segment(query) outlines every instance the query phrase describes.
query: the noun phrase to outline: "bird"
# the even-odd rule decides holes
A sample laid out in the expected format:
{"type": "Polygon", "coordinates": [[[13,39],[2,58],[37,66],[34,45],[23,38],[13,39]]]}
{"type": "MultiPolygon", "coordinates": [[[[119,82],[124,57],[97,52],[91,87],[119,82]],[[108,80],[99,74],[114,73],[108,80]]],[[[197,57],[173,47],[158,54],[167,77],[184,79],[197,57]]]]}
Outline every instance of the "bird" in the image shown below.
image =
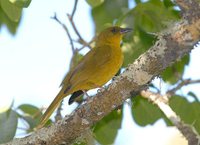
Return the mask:
{"type": "Polygon", "coordinates": [[[69,100],[69,105],[79,96],[84,92],[88,91],[88,90],[100,87],[110,80],[118,71],[121,67],[123,62],[123,54],[120,45],[123,35],[131,31],[131,28],[124,28],[117,26],[113,26],[108,28],[107,28],[100,33],[95,40],[95,47],[90,50],[79,62],[76,66],[72,67],[63,80],[61,84],[61,89],[53,101],[42,116],[39,124],[37,128],[42,128],[50,117],[51,115],[65,97],[71,94],[73,94],[69,100]]]}

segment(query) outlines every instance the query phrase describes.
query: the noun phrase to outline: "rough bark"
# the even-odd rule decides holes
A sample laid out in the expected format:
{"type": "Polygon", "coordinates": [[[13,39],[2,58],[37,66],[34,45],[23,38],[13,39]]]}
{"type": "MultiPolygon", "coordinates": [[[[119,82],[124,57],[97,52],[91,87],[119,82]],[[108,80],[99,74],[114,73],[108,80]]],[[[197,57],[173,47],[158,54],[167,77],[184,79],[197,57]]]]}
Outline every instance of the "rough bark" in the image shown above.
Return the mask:
{"type": "Polygon", "coordinates": [[[18,144],[23,145],[44,145],[67,144],[71,144],[76,138],[80,136],[94,124],[100,120],[109,113],[113,110],[119,106],[128,98],[129,98],[131,93],[133,94],[137,92],[146,88],[153,78],[157,76],[165,69],[169,66],[176,61],[180,60],[184,55],[188,54],[192,50],[194,45],[199,41],[200,37],[200,12],[199,3],[194,0],[177,0],[176,2],[180,7],[182,12],[183,18],[182,20],[173,24],[169,28],[158,35],[158,39],[156,43],[146,52],[139,57],[136,61],[129,65],[127,69],[120,76],[116,77],[112,84],[109,85],[107,89],[103,90],[93,97],[74,111],[71,115],[67,116],[62,120],[54,124],[47,128],[43,128],[34,132],[27,137],[19,139],[15,139],[6,145],[14,145],[18,144]]]}

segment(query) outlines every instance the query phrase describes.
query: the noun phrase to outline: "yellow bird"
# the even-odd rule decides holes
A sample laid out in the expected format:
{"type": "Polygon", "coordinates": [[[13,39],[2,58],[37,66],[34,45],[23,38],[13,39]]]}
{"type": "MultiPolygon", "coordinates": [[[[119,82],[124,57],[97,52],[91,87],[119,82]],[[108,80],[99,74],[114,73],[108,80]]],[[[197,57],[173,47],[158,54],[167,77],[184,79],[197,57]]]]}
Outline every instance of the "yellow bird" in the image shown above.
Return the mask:
{"type": "Polygon", "coordinates": [[[59,105],[63,98],[73,93],[73,94],[69,101],[69,104],[71,104],[77,96],[88,90],[100,87],[110,80],[117,72],[120,68],[123,62],[123,54],[120,47],[120,43],[123,35],[126,33],[131,31],[133,29],[127,28],[123,28],[116,26],[114,26],[106,29],[100,33],[98,37],[96,39],[96,45],[92,50],[88,52],[76,66],[71,69],[64,79],[61,84],[62,88],[56,97],[50,105],[42,117],[39,126],[36,128],[40,128],[43,127],[53,112],[59,105]]]}

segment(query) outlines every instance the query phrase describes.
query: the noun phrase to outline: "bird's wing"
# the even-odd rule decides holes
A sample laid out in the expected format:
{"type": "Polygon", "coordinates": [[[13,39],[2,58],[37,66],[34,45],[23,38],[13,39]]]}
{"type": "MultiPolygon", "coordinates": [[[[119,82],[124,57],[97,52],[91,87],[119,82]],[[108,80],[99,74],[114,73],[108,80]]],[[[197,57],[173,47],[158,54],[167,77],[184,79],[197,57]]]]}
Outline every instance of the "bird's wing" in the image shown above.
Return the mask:
{"type": "Polygon", "coordinates": [[[87,80],[92,74],[97,73],[98,69],[100,69],[105,66],[104,65],[110,61],[112,56],[111,57],[112,51],[111,53],[112,49],[109,46],[106,45],[102,46],[101,46],[93,48],[90,52],[87,53],[74,69],[70,77],[70,81],[78,80],[80,81],[87,80]]]}
{"type": "Polygon", "coordinates": [[[96,51],[95,51],[91,60],[89,63],[91,63],[95,66],[92,67],[97,66],[95,67],[100,68],[102,67],[112,59],[111,56],[113,49],[109,48],[111,47],[107,45],[103,45],[103,46],[100,47],[100,46],[96,48],[96,51]]]}

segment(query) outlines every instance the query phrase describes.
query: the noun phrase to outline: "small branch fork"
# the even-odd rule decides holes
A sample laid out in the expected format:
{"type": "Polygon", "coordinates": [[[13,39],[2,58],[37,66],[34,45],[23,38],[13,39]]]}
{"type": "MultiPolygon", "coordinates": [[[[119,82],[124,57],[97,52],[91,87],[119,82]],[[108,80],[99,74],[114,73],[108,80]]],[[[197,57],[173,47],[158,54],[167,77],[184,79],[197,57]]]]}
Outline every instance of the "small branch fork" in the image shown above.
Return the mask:
{"type": "Polygon", "coordinates": [[[185,79],[186,80],[182,80],[176,87],[172,89],[167,91],[166,95],[169,96],[171,96],[175,94],[176,92],[177,91],[183,87],[184,86],[192,84],[200,83],[200,79],[197,80],[185,79]]]}
{"type": "Polygon", "coordinates": [[[69,14],[67,14],[67,16],[75,32],[79,38],[79,41],[78,42],[82,44],[84,46],[86,46],[90,48],[91,49],[90,43],[88,43],[83,39],[78,30],[74,22],[74,20],[73,20],[76,9],[77,8],[78,0],[75,0],[74,8],[71,15],[69,14]]]}
{"type": "MultiPolygon", "coordinates": [[[[94,41],[93,39],[88,43],[84,40],[77,29],[75,24],[73,20],[75,13],[77,8],[78,0],[75,0],[74,6],[71,14],[72,15],[68,14],[67,15],[69,20],[75,32],[79,38],[79,41],[78,42],[83,45],[81,48],[77,49],[75,48],[74,43],[75,42],[77,42],[73,40],[71,35],[67,26],[59,20],[55,12],[54,15],[54,16],[50,17],[54,20],[59,24],[62,26],[66,33],[70,42],[72,53],[73,51],[73,55],[75,55],[77,51],[79,51],[86,47],[86,46],[90,48],[91,50],[91,48],[90,44],[94,41]]],[[[61,113],[62,107],[62,102],[57,110],[55,118],[56,121],[62,119],[61,113]]]]}
{"type": "Polygon", "coordinates": [[[61,114],[63,102],[63,100],[62,100],[56,112],[55,118],[55,122],[59,121],[59,120],[63,119],[61,114]]]}
{"type": "Polygon", "coordinates": [[[73,10],[71,15],[69,14],[67,14],[69,21],[70,21],[73,28],[75,32],[79,38],[79,42],[82,44],[84,45],[82,46],[86,46],[90,48],[91,49],[90,43],[87,43],[82,37],[77,29],[77,28],[73,20],[76,10],[78,2],[78,0],[75,0],[75,2],[73,10]]]}
{"type": "Polygon", "coordinates": [[[60,21],[57,17],[56,12],[53,17],[50,17],[53,19],[61,25],[67,34],[68,37],[70,41],[71,46],[73,54],[75,53],[75,50],[72,37],[71,36],[68,29],[65,24],[60,21]]]}
{"type": "Polygon", "coordinates": [[[91,44],[93,42],[93,38],[89,43],[84,40],[80,34],[75,24],[73,19],[77,8],[78,0],[75,0],[74,6],[71,14],[67,14],[67,16],[72,26],[74,31],[78,37],[79,39],[80,40],[76,41],[73,40],[68,28],[67,27],[67,26],[58,19],[56,13],[55,13],[53,17],[50,17],[53,19],[61,25],[67,34],[67,35],[69,39],[73,54],[77,53],[76,52],[81,50],[87,46],[88,47],[91,49],[90,43],[91,44]],[[74,42],[77,42],[83,45],[81,48],[77,49],[75,49],[74,44],[74,42]]]}

